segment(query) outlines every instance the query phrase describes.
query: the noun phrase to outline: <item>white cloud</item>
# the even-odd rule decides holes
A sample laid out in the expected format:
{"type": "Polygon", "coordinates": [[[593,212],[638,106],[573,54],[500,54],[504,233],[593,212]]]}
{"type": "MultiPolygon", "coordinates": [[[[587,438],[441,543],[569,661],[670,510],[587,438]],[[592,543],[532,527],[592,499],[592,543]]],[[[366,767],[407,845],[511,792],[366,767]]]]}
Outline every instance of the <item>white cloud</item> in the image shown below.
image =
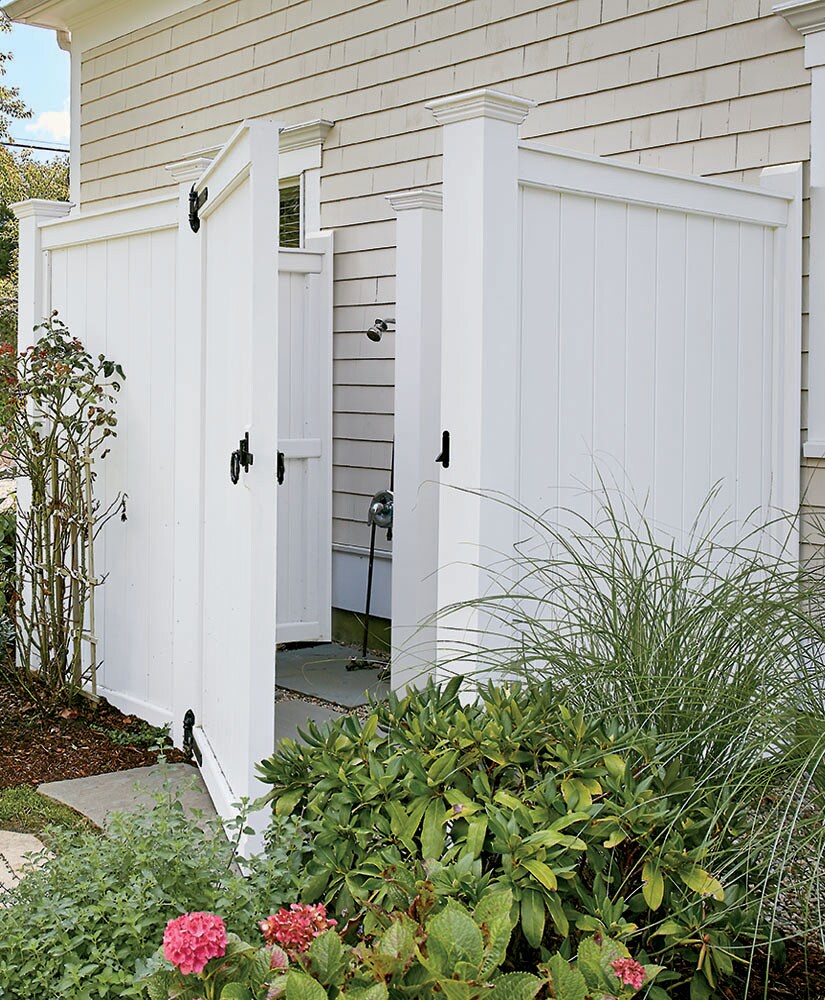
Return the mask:
{"type": "Polygon", "coordinates": [[[70,138],[70,114],[68,100],[62,111],[49,111],[41,112],[33,121],[26,123],[26,131],[33,134],[38,138],[59,142],[68,142],[70,138]]]}

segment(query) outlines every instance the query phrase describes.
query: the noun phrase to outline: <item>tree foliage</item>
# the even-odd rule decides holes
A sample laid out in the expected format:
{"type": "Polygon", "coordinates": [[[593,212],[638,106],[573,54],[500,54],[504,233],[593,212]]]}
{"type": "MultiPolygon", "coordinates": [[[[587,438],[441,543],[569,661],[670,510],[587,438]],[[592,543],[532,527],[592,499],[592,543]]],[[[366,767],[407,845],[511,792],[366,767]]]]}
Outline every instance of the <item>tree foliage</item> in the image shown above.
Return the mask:
{"type": "MultiPolygon", "coordinates": [[[[18,265],[18,233],[17,222],[9,206],[17,202],[34,198],[59,201],[68,199],[69,158],[61,155],[41,161],[29,150],[14,151],[0,144],[0,343],[16,344],[17,281],[18,265]]],[[[21,96],[18,88],[5,85],[2,80],[13,54],[9,52],[0,52],[0,143],[6,143],[12,138],[10,130],[13,121],[32,117],[32,113],[21,96]]],[[[0,14],[0,33],[11,31],[11,23],[0,14]]]]}

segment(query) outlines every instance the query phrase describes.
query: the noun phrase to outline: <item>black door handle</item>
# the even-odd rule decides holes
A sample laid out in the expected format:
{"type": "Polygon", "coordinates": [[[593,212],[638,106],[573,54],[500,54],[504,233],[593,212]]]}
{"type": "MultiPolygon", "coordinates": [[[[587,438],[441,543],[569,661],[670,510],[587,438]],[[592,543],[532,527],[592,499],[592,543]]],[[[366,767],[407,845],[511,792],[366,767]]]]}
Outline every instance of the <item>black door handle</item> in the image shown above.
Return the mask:
{"type": "Polygon", "coordinates": [[[279,451],[277,454],[277,481],[279,486],[283,485],[285,477],[285,456],[283,452],[279,451]]]}

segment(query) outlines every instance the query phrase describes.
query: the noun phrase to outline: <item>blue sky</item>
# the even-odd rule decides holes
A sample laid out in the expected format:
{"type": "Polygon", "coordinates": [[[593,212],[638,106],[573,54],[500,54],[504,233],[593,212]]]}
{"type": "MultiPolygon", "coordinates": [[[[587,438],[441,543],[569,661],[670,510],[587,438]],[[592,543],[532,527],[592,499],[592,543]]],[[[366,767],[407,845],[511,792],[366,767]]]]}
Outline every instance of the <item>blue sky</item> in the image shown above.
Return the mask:
{"type": "Polygon", "coordinates": [[[70,63],[68,54],[58,48],[55,32],[22,25],[14,25],[11,33],[0,36],[0,49],[13,52],[13,59],[8,63],[4,84],[20,87],[21,96],[35,114],[30,121],[21,121],[12,124],[11,133],[17,140],[30,141],[44,140],[67,143],[69,138],[70,63]]]}

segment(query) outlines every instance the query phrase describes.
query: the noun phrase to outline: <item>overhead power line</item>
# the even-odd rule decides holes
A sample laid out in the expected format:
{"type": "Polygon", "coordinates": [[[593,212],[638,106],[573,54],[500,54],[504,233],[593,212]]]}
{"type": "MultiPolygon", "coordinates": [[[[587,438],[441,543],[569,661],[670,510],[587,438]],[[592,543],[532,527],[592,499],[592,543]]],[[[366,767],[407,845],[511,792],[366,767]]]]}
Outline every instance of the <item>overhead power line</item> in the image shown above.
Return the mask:
{"type": "Polygon", "coordinates": [[[13,139],[14,140],[3,141],[0,145],[6,147],[28,149],[42,151],[61,153],[70,153],[70,148],[67,144],[61,143],[50,143],[46,141],[42,141],[38,143],[23,142],[19,140],[13,139]]]}

